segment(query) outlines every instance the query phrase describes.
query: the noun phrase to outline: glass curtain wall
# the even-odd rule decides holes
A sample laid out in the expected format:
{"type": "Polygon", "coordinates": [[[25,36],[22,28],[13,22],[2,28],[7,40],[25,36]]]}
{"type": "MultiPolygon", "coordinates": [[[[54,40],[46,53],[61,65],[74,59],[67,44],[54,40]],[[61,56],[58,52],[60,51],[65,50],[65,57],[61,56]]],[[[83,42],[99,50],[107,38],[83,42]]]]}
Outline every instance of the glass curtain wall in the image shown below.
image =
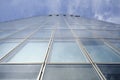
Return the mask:
{"type": "Polygon", "coordinates": [[[42,16],[19,20],[1,23],[0,24],[0,80],[120,80],[120,25],[118,24],[108,23],[106,22],[79,17],[67,15],[52,15],[50,16],[42,16]]]}

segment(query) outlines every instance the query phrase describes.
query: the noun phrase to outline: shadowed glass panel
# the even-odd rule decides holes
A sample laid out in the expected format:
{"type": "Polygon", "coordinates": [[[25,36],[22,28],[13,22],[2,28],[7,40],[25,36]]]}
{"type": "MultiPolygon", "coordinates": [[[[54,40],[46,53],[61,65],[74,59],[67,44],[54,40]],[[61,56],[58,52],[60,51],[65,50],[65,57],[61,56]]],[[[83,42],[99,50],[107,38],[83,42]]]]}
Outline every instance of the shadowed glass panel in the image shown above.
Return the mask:
{"type": "Polygon", "coordinates": [[[120,64],[102,64],[104,65],[100,64],[98,66],[106,78],[108,80],[120,80],[120,64]]]}
{"type": "Polygon", "coordinates": [[[0,80],[36,80],[40,69],[40,65],[0,65],[0,80]]]}
{"type": "Polygon", "coordinates": [[[91,65],[47,65],[44,76],[43,75],[43,80],[100,80],[98,76],[94,70],[93,69],[91,65]]]}

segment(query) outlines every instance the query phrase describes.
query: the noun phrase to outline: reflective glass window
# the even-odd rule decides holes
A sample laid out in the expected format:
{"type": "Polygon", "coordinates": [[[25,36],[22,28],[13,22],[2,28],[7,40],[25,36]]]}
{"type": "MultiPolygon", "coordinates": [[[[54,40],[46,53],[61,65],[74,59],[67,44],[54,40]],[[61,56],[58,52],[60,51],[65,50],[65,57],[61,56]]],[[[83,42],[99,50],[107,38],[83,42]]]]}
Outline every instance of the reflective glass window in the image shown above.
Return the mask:
{"type": "Polygon", "coordinates": [[[51,50],[50,62],[60,62],[58,63],[63,62],[63,63],[66,62],[77,62],[75,63],[83,62],[87,62],[87,59],[85,58],[77,44],[75,42],[71,42],[67,41],[69,42],[55,42],[53,45],[52,52],[51,50]]]}
{"type": "Polygon", "coordinates": [[[36,80],[40,70],[40,65],[0,65],[0,80],[36,80]]]}
{"type": "Polygon", "coordinates": [[[110,30],[106,31],[102,31],[98,30],[99,31],[94,31],[93,34],[94,34],[99,38],[119,38],[120,34],[120,32],[118,31],[110,31],[112,30],[108,31],[110,30]]]}
{"type": "Polygon", "coordinates": [[[106,40],[108,41],[113,45],[116,47],[120,49],[120,40],[118,39],[119,40],[115,39],[108,39],[110,40],[106,40]]]}
{"type": "Polygon", "coordinates": [[[46,54],[47,46],[48,48],[48,43],[46,42],[40,42],[42,43],[34,42],[29,42],[31,43],[27,43],[22,49],[18,51],[19,52],[15,54],[8,62],[15,62],[19,63],[20,61],[20,63],[33,62],[43,62],[46,54]]]}
{"type": "Polygon", "coordinates": [[[108,80],[120,80],[120,64],[99,64],[98,66],[106,78],[108,80]]]}
{"type": "Polygon", "coordinates": [[[97,74],[93,69],[91,65],[47,65],[44,76],[43,75],[43,80],[100,80],[97,74]]]}
{"type": "Polygon", "coordinates": [[[0,31],[0,39],[7,37],[15,32],[16,31],[7,30],[5,31],[0,31]]]}
{"type": "Polygon", "coordinates": [[[25,38],[29,36],[29,35],[35,30],[28,29],[21,31],[19,33],[19,31],[16,33],[10,36],[9,38],[25,38]]]}
{"type": "Polygon", "coordinates": [[[99,40],[95,39],[97,40],[93,39],[89,40],[91,39],[83,39],[81,40],[87,50],[89,54],[95,62],[120,62],[120,56],[115,53],[117,52],[115,52],[110,48],[104,44],[104,43],[99,40]]]}
{"type": "Polygon", "coordinates": [[[18,45],[20,43],[8,42],[2,42],[4,43],[0,43],[0,57],[2,57],[8,53],[18,45]]]}
{"type": "Polygon", "coordinates": [[[88,30],[74,30],[75,34],[76,32],[77,37],[84,38],[95,38],[96,37],[95,34],[92,34],[92,31],[88,30]]]}
{"type": "Polygon", "coordinates": [[[70,29],[58,29],[60,30],[56,30],[55,34],[55,38],[65,38],[70,39],[68,38],[73,38],[72,31],[71,33],[70,29]]]}
{"type": "Polygon", "coordinates": [[[36,32],[31,38],[40,39],[47,39],[45,38],[49,39],[51,36],[51,34],[52,30],[40,30],[36,32]]]}

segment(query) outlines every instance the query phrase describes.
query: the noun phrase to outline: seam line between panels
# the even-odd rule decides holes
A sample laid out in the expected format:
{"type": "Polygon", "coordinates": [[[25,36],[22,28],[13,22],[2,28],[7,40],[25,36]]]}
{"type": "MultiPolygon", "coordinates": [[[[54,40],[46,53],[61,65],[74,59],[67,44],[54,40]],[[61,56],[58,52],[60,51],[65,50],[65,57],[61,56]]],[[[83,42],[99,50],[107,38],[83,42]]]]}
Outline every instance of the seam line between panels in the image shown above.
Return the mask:
{"type": "Polygon", "coordinates": [[[52,46],[55,33],[56,29],[53,29],[50,40],[49,39],[48,49],[46,50],[46,54],[43,65],[41,68],[41,69],[37,78],[37,80],[42,80],[43,78],[46,67],[47,62],[49,54],[50,54],[51,46],[52,46]]]}

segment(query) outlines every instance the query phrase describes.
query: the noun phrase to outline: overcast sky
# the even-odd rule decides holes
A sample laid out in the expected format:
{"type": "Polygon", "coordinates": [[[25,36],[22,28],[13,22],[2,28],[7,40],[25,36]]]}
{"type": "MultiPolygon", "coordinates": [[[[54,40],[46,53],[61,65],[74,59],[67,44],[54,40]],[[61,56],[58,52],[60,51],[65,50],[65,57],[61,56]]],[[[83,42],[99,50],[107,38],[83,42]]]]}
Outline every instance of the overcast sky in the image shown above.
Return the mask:
{"type": "Polygon", "coordinates": [[[83,17],[92,18],[106,21],[120,24],[120,0],[0,0],[0,22],[12,20],[17,19],[29,17],[41,15],[56,14],[75,14],[79,15],[83,17]]]}

